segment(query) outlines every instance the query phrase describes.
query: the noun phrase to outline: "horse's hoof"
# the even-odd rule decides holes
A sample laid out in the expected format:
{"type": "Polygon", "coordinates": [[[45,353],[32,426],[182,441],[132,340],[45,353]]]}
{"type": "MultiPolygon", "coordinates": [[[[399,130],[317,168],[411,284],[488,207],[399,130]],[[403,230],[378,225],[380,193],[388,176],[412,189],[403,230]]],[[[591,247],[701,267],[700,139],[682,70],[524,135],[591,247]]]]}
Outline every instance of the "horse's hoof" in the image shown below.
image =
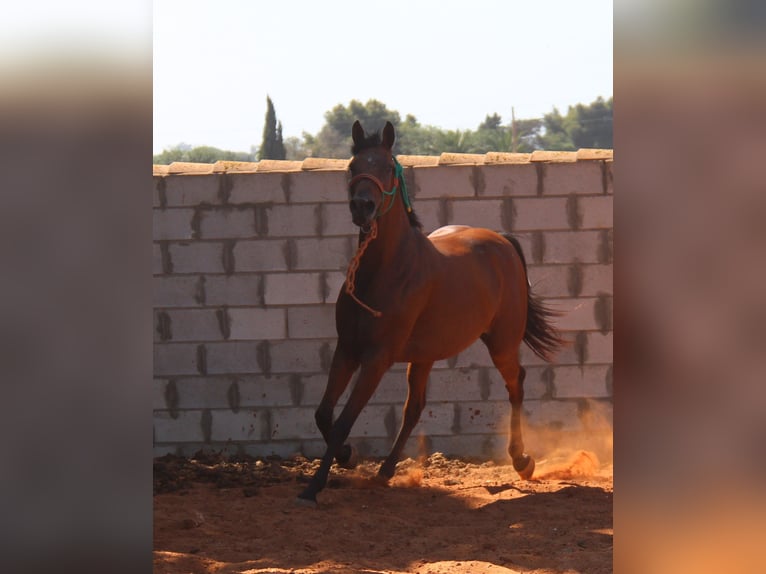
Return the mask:
{"type": "Polygon", "coordinates": [[[336,457],[336,462],[341,468],[352,469],[356,467],[358,463],[358,452],[356,448],[349,444],[344,444],[340,455],[336,457]]]}
{"type": "Polygon", "coordinates": [[[299,495],[295,500],[296,507],[297,506],[316,509],[318,506],[316,499],[306,498],[299,495]]]}
{"type": "MultiPolygon", "coordinates": [[[[525,455],[527,462],[525,466],[521,469],[518,468],[516,463],[514,460],[514,467],[519,475],[523,480],[527,480],[531,479],[535,469],[535,462],[533,458],[529,455],[525,455]]],[[[523,464],[523,460],[519,465],[523,464]]]]}

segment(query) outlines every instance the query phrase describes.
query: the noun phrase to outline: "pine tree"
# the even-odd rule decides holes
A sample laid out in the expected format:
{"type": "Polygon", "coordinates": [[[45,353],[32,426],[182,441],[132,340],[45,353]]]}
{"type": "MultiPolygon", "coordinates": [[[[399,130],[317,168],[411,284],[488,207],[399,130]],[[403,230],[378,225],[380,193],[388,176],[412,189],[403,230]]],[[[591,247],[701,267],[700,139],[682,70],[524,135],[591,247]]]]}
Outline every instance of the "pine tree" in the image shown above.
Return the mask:
{"type": "Polygon", "coordinates": [[[267,96],[267,107],[262,142],[261,146],[258,151],[258,160],[269,159],[285,159],[285,150],[282,138],[282,129],[281,122],[277,123],[276,115],[274,106],[269,96],[267,96]]]}

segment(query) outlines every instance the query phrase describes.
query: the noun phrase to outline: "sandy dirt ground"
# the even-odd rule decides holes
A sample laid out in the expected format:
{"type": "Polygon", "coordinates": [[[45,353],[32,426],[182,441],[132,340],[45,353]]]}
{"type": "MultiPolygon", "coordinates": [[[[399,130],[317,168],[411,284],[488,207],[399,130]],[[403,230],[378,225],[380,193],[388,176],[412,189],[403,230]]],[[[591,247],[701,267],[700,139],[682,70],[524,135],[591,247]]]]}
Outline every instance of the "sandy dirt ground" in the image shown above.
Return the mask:
{"type": "Polygon", "coordinates": [[[573,451],[538,460],[534,479],[522,481],[510,465],[446,458],[438,452],[418,461],[408,459],[400,463],[395,477],[386,488],[372,479],[381,461],[364,460],[352,471],[333,466],[327,488],[318,495],[318,509],[296,505],[295,498],[318,465],[318,460],[231,458],[199,454],[190,460],[169,455],[154,460],[154,569],[155,573],[313,573],[512,573],[516,572],[601,574],[612,571],[612,513],[613,479],[611,464],[600,463],[591,451],[573,451]]]}

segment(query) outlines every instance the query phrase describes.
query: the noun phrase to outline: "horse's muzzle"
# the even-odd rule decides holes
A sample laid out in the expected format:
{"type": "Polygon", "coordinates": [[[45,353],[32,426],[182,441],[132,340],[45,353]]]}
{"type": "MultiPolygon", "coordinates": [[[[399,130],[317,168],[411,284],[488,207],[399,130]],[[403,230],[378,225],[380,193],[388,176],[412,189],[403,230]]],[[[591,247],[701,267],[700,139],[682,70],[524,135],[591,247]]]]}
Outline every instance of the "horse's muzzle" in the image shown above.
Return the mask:
{"type": "Polygon", "coordinates": [[[355,197],[350,201],[349,206],[353,223],[360,227],[367,225],[372,221],[376,210],[376,204],[371,199],[355,197]]]}

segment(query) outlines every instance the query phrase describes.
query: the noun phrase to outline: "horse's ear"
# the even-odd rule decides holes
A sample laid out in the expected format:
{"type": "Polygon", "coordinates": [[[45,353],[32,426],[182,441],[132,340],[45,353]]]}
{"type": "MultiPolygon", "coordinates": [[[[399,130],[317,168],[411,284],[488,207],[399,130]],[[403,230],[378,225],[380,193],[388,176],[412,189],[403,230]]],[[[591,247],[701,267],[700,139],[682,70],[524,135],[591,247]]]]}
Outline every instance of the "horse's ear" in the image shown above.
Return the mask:
{"type": "Polygon", "coordinates": [[[364,141],[365,136],[364,131],[359,121],[357,119],[352,126],[352,137],[354,144],[359,144],[364,141]]]}
{"type": "Polygon", "coordinates": [[[387,121],[385,126],[383,130],[383,145],[390,150],[392,148],[395,141],[395,131],[393,126],[390,121],[387,121]]]}

